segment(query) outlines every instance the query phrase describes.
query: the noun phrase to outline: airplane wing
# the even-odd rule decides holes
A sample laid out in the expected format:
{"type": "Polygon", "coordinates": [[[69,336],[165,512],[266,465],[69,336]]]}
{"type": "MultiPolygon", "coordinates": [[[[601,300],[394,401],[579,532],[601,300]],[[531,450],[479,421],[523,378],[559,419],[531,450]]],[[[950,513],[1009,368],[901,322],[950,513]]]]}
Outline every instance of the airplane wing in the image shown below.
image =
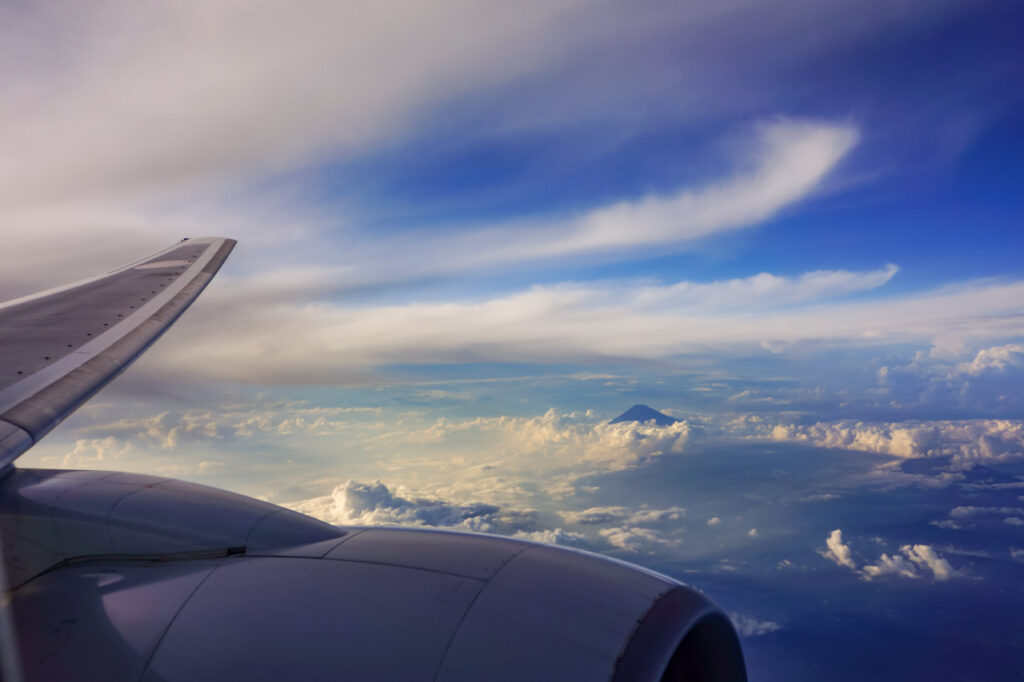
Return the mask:
{"type": "Polygon", "coordinates": [[[236,244],[234,240],[219,238],[186,239],[153,255],[100,276],[1,304],[0,310],[0,470],[7,466],[128,366],[164,332],[204,289],[236,244]]]}

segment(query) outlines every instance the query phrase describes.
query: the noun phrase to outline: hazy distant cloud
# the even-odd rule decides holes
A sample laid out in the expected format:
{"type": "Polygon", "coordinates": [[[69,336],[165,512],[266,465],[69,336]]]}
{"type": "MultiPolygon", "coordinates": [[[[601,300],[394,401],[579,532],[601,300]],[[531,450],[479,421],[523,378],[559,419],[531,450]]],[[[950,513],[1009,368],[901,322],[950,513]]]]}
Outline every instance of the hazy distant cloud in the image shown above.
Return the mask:
{"type": "Polygon", "coordinates": [[[576,532],[564,530],[561,528],[533,531],[517,531],[511,536],[514,538],[528,541],[588,548],[592,546],[592,541],[583,534],[576,532]]]}
{"type": "Polygon", "coordinates": [[[622,523],[630,526],[659,524],[669,521],[677,521],[685,516],[686,510],[680,507],[673,507],[665,509],[656,509],[642,508],[638,510],[618,506],[614,507],[595,507],[577,512],[569,511],[563,511],[558,513],[567,523],[592,525],[597,524],[622,523]]]}
{"type": "Polygon", "coordinates": [[[612,527],[599,530],[600,536],[614,547],[632,553],[652,554],[670,548],[678,547],[681,542],[677,539],[668,537],[662,532],[647,528],[612,527]]]}
{"type": "Polygon", "coordinates": [[[710,527],[720,526],[722,520],[718,517],[712,517],[707,520],[706,525],[710,527]]]}
{"type": "Polygon", "coordinates": [[[949,517],[961,519],[980,515],[991,514],[1005,515],[1010,514],[1019,514],[1024,513],[1024,508],[1016,507],[1001,507],[975,506],[968,505],[954,507],[949,513],[949,517]]]}
{"type": "Polygon", "coordinates": [[[778,631],[782,629],[781,625],[773,621],[760,621],[751,616],[735,613],[730,613],[729,615],[738,633],[744,637],[754,637],[778,631]]]}
{"type": "Polygon", "coordinates": [[[381,409],[372,407],[322,407],[293,402],[279,402],[271,404],[256,401],[246,404],[220,404],[212,409],[200,407],[179,411],[162,411],[155,415],[146,417],[124,417],[114,420],[96,419],[93,423],[79,428],[79,434],[86,436],[104,434],[146,446],[169,450],[177,449],[181,443],[191,441],[223,441],[228,439],[250,437],[257,433],[284,435],[299,433],[322,435],[334,435],[349,431],[357,418],[380,415],[381,409]]]}
{"type": "Polygon", "coordinates": [[[964,529],[964,525],[951,519],[944,519],[930,522],[931,525],[948,530],[960,530],[964,529]]]}

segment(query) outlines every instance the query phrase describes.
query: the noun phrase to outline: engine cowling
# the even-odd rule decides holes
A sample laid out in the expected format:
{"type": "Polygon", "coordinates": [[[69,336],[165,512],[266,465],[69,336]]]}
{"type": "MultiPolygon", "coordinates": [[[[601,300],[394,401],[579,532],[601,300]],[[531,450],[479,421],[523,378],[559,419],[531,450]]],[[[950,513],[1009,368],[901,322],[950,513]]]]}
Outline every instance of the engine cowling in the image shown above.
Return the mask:
{"type": "Polygon", "coordinates": [[[625,563],[580,551],[492,536],[406,528],[335,528],[265,503],[201,486],[148,477],[88,482],[92,472],[21,472],[0,491],[5,546],[45,541],[85,528],[106,538],[103,551],[61,557],[62,547],[48,547],[47,560],[59,559],[12,590],[10,602],[24,672],[28,680],[324,680],[626,680],[746,680],[740,644],[728,619],[700,593],[669,578],[625,563]],[[167,496],[151,492],[163,486],[174,490],[185,523],[174,523],[167,496]],[[138,544],[143,537],[146,551],[116,552],[121,535],[138,544]],[[131,516],[116,511],[136,494],[131,516]],[[165,554],[153,538],[165,533],[165,554]]]}

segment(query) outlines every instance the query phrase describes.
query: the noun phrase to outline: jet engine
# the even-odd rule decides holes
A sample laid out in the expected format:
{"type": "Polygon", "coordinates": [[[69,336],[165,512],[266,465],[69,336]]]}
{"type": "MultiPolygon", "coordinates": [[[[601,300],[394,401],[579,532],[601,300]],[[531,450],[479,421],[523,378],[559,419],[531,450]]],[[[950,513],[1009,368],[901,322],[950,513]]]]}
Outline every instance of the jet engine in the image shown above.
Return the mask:
{"type": "Polygon", "coordinates": [[[12,469],[0,483],[0,523],[16,649],[25,680],[127,680],[147,682],[249,680],[381,680],[488,681],[523,680],[696,681],[732,682],[746,680],[742,654],[734,629],[724,614],[696,590],[655,572],[586,552],[487,535],[404,528],[338,528],[268,503],[203,486],[163,478],[110,472],[12,469]]]}

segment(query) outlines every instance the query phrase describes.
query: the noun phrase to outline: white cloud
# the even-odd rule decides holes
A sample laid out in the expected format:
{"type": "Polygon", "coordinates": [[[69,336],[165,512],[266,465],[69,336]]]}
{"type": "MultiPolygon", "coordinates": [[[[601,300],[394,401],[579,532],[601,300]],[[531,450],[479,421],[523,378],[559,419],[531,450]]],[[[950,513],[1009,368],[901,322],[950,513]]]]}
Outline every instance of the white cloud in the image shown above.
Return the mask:
{"type": "Polygon", "coordinates": [[[1024,508],[1016,507],[992,507],[967,505],[954,507],[949,513],[949,517],[960,519],[988,514],[996,514],[1003,515],[1024,513],[1024,508]]]}
{"type": "Polygon", "coordinates": [[[602,524],[619,523],[632,526],[655,525],[670,521],[677,521],[685,516],[686,510],[680,507],[672,507],[664,509],[652,509],[644,507],[638,510],[634,510],[619,506],[611,507],[593,507],[578,512],[564,511],[559,512],[560,516],[569,524],[602,524]]]}
{"type": "Polygon", "coordinates": [[[664,286],[642,286],[632,293],[631,304],[638,307],[651,308],[665,306],[694,310],[718,311],[735,310],[750,310],[756,307],[778,308],[820,299],[833,298],[856,292],[875,289],[888,283],[899,270],[894,264],[877,270],[858,272],[839,270],[810,272],[794,277],[784,277],[765,272],[746,278],[703,283],[686,281],[664,286]]]}
{"type": "Polygon", "coordinates": [[[932,521],[931,524],[937,527],[949,530],[963,530],[964,526],[956,521],[949,519],[941,520],[932,521]]]}
{"type": "Polygon", "coordinates": [[[730,613],[729,615],[737,631],[741,636],[748,637],[754,637],[778,631],[782,629],[781,625],[773,621],[760,621],[751,616],[734,613],[730,613]]]}
{"type": "Polygon", "coordinates": [[[498,506],[479,503],[460,504],[436,498],[415,496],[400,489],[393,490],[381,482],[367,483],[350,480],[335,487],[330,495],[297,502],[285,506],[336,525],[383,525],[387,524],[460,528],[465,530],[514,532],[536,524],[528,513],[519,512],[511,514],[502,511],[498,506]]]}
{"type": "Polygon", "coordinates": [[[580,21],[584,5],[573,0],[520,3],[515,8],[486,6],[455,0],[419,5],[384,0],[370,7],[318,0],[299,0],[286,6],[260,0],[242,5],[221,0],[135,3],[124,0],[100,0],[85,7],[69,2],[6,8],[0,32],[6,55],[0,70],[0,145],[7,151],[0,163],[0,194],[8,200],[37,201],[149,190],[154,186],[181,185],[224,175],[245,176],[283,170],[403,134],[428,107],[476,88],[491,87],[547,66],[592,38],[591,22],[580,21]]]}
{"type": "Polygon", "coordinates": [[[851,549],[842,542],[842,532],[840,528],[832,531],[826,541],[826,550],[819,552],[826,558],[841,566],[845,566],[852,569],[856,569],[856,565],[852,558],[851,549]]]}
{"type": "Polygon", "coordinates": [[[748,531],[747,535],[752,538],[756,537],[758,536],[758,532],[756,528],[752,528],[748,531]]]}
{"type": "Polygon", "coordinates": [[[981,349],[970,363],[961,364],[957,370],[963,373],[975,376],[990,372],[1001,373],[1011,369],[1024,369],[1024,345],[1016,344],[1011,344],[981,349]]]}
{"type": "Polygon", "coordinates": [[[837,564],[858,572],[864,580],[890,575],[907,578],[919,578],[927,574],[921,571],[929,571],[935,580],[944,581],[952,577],[958,577],[965,574],[954,569],[945,558],[940,557],[931,546],[922,544],[906,545],[901,546],[899,554],[882,553],[874,563],[866,563],[859,569],[849,546],[843,543],[841,530],[837,529],[826,539],[826,550],[819,550],[819,554],[837,564]]]}
{"type": "Polygon", "coordinates": [[[975,419],[971,420],[940,420],[925,422],[915,421],[873,424],[849,420],[834,422],[821,422],[811,425],[785,424],[769,425],[745,423],[739,426],[757,435],[779,440],[808,442],[819,447],[849,449],[909,458],[949,456],[957,463],[964,465],[977,461],[1018,459],[1024,456],[1024,421],[996,419],[975,419]]]}
{"type": "Polygon", "coordinates": [[[1016,526],[1024,526],[1024,519],[1017,517],[1008,517],[1004,519],[1004,523],[1009,525],[1016,526]]]}
{"type": "Polygon", "coordinates": [[[79,429],[79,433],[86,436],[105,434],[142,445],[167,450],[175,450],[185,441],[221,441],[252,436],[257,433],[285,435],[301,433],[316,435],[335,435],[348,432],[360,417],[380,415],[381,409],[373,407],[320,407],[294,402],[267,403],[258,400],[240,404],[221,403],[212,409],[199,407],[178,411],[162,411],[152,416],[142,417],[124,417],[113,420],[98,419],[79,429]]]}
{"type": "Polygon", "coordinates": [[[582,547],[590,547],[592,543],[586,536],[581,533],[564,530],[561,528],[533,531],[516,531],[511,537],[528,541],[582,547]]]}
{"type": "MultiPolygon", "coordinates": [[[[439,527],[507,535],[520,539],[598,549],[607,548],[639,554],[652,554],[679,547],[681,541],[655,529],[614,525],[587,533],[540,526],[538,512],[528,509],[517,509],[479,502],[459,503],[436,496],[420,496],[400,487],[391,487],[379,481],[368,483],[350,480],[335,487],[331,494],[291,503],[284,506],[336,525],[401,525],[439,527]]],[[[651,520],[651,510],[614,507],[612,513],[592,513],[581,523],[594,525],[621,522],[635,518],[651,520]]],[[[679,513],[660,509],[668,514],[655,514],[656,518],[678,520],[679,513]]],[[[564,518],[574,518],[572,513],[561,512],[564,518]]]]}
{"type": "Polygon", "coordinates": [[[706,522],[709,527],[713,527],[721,525],[721,519],[718,517],[711,517],[706,522]]]}
{"type": "MultiPolygon", "coordinates": [[[[439,420],[427,428],[402,433],[396,437],[401,442],[424,443],[444,443],[484,436],[492,446],[509,453],[516,453],[515,466],[528,465],[531,471],[551,471],[571,469],[583,472],[607,471],[633,467],[658,457],[682,454],[691,437],[691,425],[685,420],[664,427],[628,422],[613,424],[597,421],[594,417],[576,413],[562,413],[552,409],[543,415],[535,417],[506,417],[484,418],[462,421],[439,420]]],[[[684,513],[678,507],[651,513],[684,513]]],[[[503,466],[514,465],[508,458],[502,458],[503,466]]]]}
{"type": "Polygon", "coordinates": [[[931,546],[920,544],[914,545],[906,545],[901,547],[901,551],[912,561],[919,566],[930,570],[936,580],[946,580],[958,573],[953,570],[948,561],[938,556],[931,546]]]}
{"type": "Polygon", "coordinates": [[[849,344],[927,341],[956,330],[981,337],[1010,331],[1011,312],[1024,294],[1024,283],[967,288],[941,295],[922,295],[867,303],[837,303],[791,310],[733,300],[748,307],[740,311],[709,312],[671,305],[647,307],[638,302],[640,295],[649,298],[651,286],[560,285],[540,287],[479,302],[426,303],[350,308],[328,303],[313,305],[268,305],[240,291],[210,292],[198,314],[189,321],[189,337],[175,346],[159,346],[152,364],[177,375],[202,367],[222,379],[238,382],[350,383],[383,363],[458,363],[472,361],[607,362],[608,358],[657,358],[716,349],[720,353],[816,340],[849,344]],[[222,334],[225,327],[239,330],[237,341],[225,347],[222,334]],[[267,349],[274,349],[276,363],[263,362],[267,349]],[[303,329],[301,337],[281,333],[286,329],[303,329]]]}
{"type": "Polygon", "coordinates": [[[64,455],[60,465],[66,468],[116,468],[116,462],[132,451],[132,446],[113,436],[106,436],[101,438],[91,438],[77,439],[71,450],[64,455]]]}
{"type": "Polygon", "coordinates": [[[873,578],[888,575],[895,575],[900,577],[913,578],[921,577],[915,566],[912,562],[900,555],[890,555],[883,553],[875,564],[871,565],[865,565],[861,570],[863,576],[869,580],[873,578]]]}
{"type": "Polygon", "coordinates": [[[613,527],[599,530],[599,534],[613,547],[633,553],[653,554],[666,549],[678,547],[680,543],[679,539],[670,538],[658,531],[646,528],[613,527]]]}
{"type": "MultiPolygon", "coordinates": [[[[546,236],[546,240],[527,239],[525,244],[503,249],[507,257],[536,257],[694,239],[713,233],[757,224],[771,217],[782,208],[806,196],[857,142],[857,130],[847,126],[782,120],[762,125],[758,131],[754,168],[733,179],[696,191],[685,191],[669,196],[649,196],[637,201],[625,201],[593,211],[570,223],[564,232],[552,235],[549,226],[537,232],[537,237],[546,236]]],[[[494,235],[486,235],[486,241],[491,241],[494,235]]]]}

